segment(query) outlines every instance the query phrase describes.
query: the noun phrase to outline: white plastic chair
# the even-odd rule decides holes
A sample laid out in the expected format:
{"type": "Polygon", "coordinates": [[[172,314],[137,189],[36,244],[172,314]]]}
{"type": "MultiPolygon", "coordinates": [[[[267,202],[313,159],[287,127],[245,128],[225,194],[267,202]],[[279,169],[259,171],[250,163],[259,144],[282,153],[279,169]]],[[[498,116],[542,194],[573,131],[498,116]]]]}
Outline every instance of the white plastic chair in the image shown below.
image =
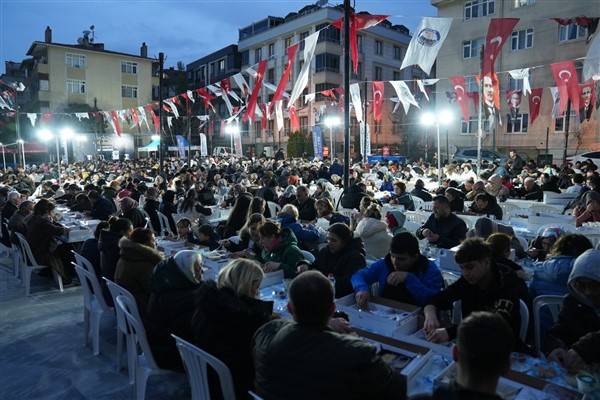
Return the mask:
{"type": "Polygon", "coordinates": [[[72,253],[75,259],[75,264],[81,268],[95,275],[95,271],[91,262],[84,257],[82,256],[78,253],[74,251],[72,251],[72,253]]]}
{"type": "Polygon", "coordinates": [[[425,201],[420,198],[415,196],[412,196],[414,205],[415,207],[415,211],[421,210],[425,201]]]}
{"type": "Polygon", "coordinates": [[[268,206],[271,217],[272,218],[276,218],[281,208],[277,203],[269,201],[267,201],[267,206],[268,206]]]}
{"type": "MultiPolygon", "coordinates": [[[[38,264],[34,257],[27,241],[23,235],[17,232],[15,233],[18,238],[20,243],[21,265],[22,268],[21,275],[25,285],[26,292],[26,296],[29,296],[30,292],[30,287],[31,275],[34,270],[39,270],[47,267],[47,266],[38,264]]],[[[52,271],[55,281],[56,281],[61,292],[64,290],[63,285],[62,278],[52,267],[52,271]]]]}
{"type": "Polygon", "coordinates": [[[170,234],[168,233],[174,234],[171,230],[171,228],[168,219],[165,214],[162,213],[158,211],[156,211],[159,220],[161,233],[160,231],[160,236],[166,235],[170,234]]]}
{"type": "Polygon", "coordinates": [[[92,337],[93,351],[94,355],[99,355],[99,345],[100,323],[103,314],[108,311],[112,311],[114,309],[108,306],[103,296],[103,293],[97,278],[94,272],[90,272],[72,262],[81,283],[84,301],[84,346],[88,346],[90,333],[92,337]]]}
{"type": "Polygon", "coordinates": [[[311,262],[311,263],[315,261],[315,256],[311,253],[310,252],[305,250],[301,250],[302,253],[304,257],[307,261],[311,262]]]}
{"type": "Polygon", "coordinates": [[[140,195],[138,203],[138,206],[140,210],[143,209],[145,202],[145,197],[142,193],[142,195],[140,195]]]}
{"type": "Polygon", "coordinates": [[[466,225],[467,229],[471,229],[473,228],[473,224],[472,220],[466,217],[461,215],[457,215],[457,217],[458,217],[464,221],[466,225]]]}
{"type": "Polygon", "coordinates": [[[365,258],[367,266],[368,266],[379,260],[378,258],[372,255],[367,253],[365,256],[365,258]]]}
{"type": "MultiPolygon", "coordinates": [[[[433,202],[423,202],[420,209],[424,211],[432,211],[433,209],[433,202]]],[[[415,206],[416,208],[416,203],[415,206]]],[[[413,198],[414,200],[414,197],[413,198]]]]}
{"type": "Polygon", "coordinates": [[[171,371],[159,368],[152,354],[146,335],[145,330],[138,313],[135,299],[120,295],[116,299],[116,306],[120,308],[124,315],[130,332],[134,339],[134,343],[139,347],[141,352],[137,354],[137,346],[136,348],[134,391],[134,399],[139,400],[145,399],[145,392],[148,378],[152,375],[170,373],[171,371]]]}
{"type": "Polygon", "coordinates": [[[248,391],[248,392],[252,397],[255,400],[264,400],[263,398],[259,396],[255,393],[252,391],[248,391]]]}
{"type": "Polygon", "coordinates": [[[526,238],[523,237],[518,235],[515,235],[515,237],[519,242],[521,246],[522,246],[525,251],[527,251],[529,247],[529,243],[526,238]]]}
{"type": "Polygon", "coordinates": [[[561,214],[563,210],[560,210],[555,207],[550,206],[548,205],[540,204],[536,204],[529,207],[528,210],[531,213],[542,213],[557,214],[561,214]]]}
{"type": "MultiPolygon", "coordinates": [[[[13,267],[13,272],[15,277],[19,277],[20,272],[21,268],[22,257],[20,253],[19,246],[11,242],[11,246],[10,249],[13,267]]],[[[8,231],[8,226],[7,229],[10,238],[11,237],[13,236],[13,232],[9,230],[8,231]]]]}
{"type": "MultiPolygon", "coordinates": [[[[135,341],[128,328],[125,316],[119,307],[116,306],[116,298],[119,296],[128,297],[135,303],[135,299],[131,293],[119,285],[104,277],[104,281],[114,301],[117,321],[117,371],[122,370],[123,338],[126,341],[127,361],[130,384],[133,384],[135,379],[135,365],[137,354],[137,349],[135,341]]],[[[137,312],[137,307],[134,311],[137,312]]]]}
{"type": "MultiPolygon", "coordinates": [[[[522,210],[521,206],[516,204],[511,203],[501,202],[499,204],[503,211],[503,215],[507,215],[508,212],[518,210],[522,210]]],[[[523,209],[524,213],[526,213],[525,209],[524,211],[523,209]]]]}
{"type": "Polygon", "coordinates": [[[444,289],[451,285],[459,279],[460,279],[460,275],[447,271],[441,271],[442,276],[444,285],[444,289]]]}
{"type": "Polygon", "coordinates": [[[563,301],[563,297],[556,295],[542,295],[536,297],[533,301],[533,315],[534,321],[535,343],[537,350],[540,351],[542,342],[541,333],[540,319],[541,309],[547,306],[551,314],[554,322],[558,319],[558,317],[563,301]]]}
{"type": "Polygon", "coordinates": [[[175,335],[170,335],[175,339],[177,347],[181,356],[191,388],[191,395],[192,399],[203,399],[210,400],[210,396],[207,365],[217,372],[224,400],[235,400],[234,383],[228,367],[220,360],[201,349],[175,335]]]}

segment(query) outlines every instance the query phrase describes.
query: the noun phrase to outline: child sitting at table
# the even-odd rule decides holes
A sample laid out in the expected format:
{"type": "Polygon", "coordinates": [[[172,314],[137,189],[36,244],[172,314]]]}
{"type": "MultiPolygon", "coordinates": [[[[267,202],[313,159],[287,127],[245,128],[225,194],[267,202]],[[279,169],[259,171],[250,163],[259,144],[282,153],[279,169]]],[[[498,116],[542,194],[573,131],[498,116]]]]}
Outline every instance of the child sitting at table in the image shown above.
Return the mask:
{"type": "Polygon", "coordinates": [[[220,247],[219,241],[221,240],[219,236],[212,226],[208,224],[204,224],[199,227],[195,233],[189,232],[187,242],[201,246],[208,247],[211,251],[216,249],[220,247]]]}
{"type": "Polygon", "coordinates": [[[188,218],[182,218],[177,221],[176,225],[177,231],[177,235],[171,238],[172,240],[176,241],[180,241],[189,242],[194,239],[191,220],[188,218]]]}

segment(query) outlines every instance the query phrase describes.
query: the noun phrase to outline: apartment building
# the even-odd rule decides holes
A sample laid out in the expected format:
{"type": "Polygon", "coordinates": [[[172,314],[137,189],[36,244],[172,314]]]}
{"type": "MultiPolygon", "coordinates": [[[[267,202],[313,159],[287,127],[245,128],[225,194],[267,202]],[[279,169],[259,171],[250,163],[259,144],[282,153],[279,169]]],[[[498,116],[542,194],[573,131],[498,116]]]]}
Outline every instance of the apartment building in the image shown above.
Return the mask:
{"type": "MultiPolygon", "coordinates": [[[[596,0],[568,1],[516,0],[432,0],[431,4],[438,8],[438,16],[453,18],[451,30],[438,56],[436,77],[441,79],[436,88],[438,110],[449,108],[456,117],[449,129],[450,141],[459,148],[477,146],[477,114],[474,105],[470,103],[470,121],[463,121],[458,104],[449,105],[444,92],[455,91],[447,78],[455,76],[465,76],[466,92],[479,90],[474,76],[479,73],[480,64],[479,47],[484,44],[491,18],[519,18],[520,20],[504,45],[495,65],[499,81],[502,126],[498,123],[491,127],[483,139],[483,146],[506,152],[515,148],[532,159],[541,154],[552,154],[555,162],[562,160],[565,144],[566,115],[552,117],[552,110],[555,103],[549,88],[556,86],[550,64],[568,60],[574,60],[580,84],[583,61],[589,47],[586,43],[587,30],[576,25],[562,26],[550,18],[568,18],[578,16],[598,17],[600,9],[596,0]],[[507,90],[519,90],[523,88],[523,81],[512,79],[507,71],[530,67],[530,83],[532,88],[544,88],[539,117],[531,124],[528,98],[523,96],[520,109],[520,116],[512,123],[507,123],[509,111],[506,95],[507,90]]],[[[597,109],[589,120],[576,118],[576,110],[571,110],[568,146],[569,155],[587,150],[591,144],[600,142],[600,135],[597,109]]]]}
{"type": "MultiPolygon", "coordinates": [[[[238,50],[241,54],[242,70],[255,66],[263,59],[269,59],[264,80],[275,85],[279,83],[287,62],[287,48],[296,42],[300,43],[286,91],[291,92],[304,62],[303,53],[305,38],[317,31],[321,31],[313,59],[307,87],[303,94],[317,93],[314,101],[305,104],[303,95],[296,104],[301,132],[308,133],[314,124],[321,124],[325,142],[330,143],[330,130],[323,124],[328,115],[341,115],[333,98],[328,98],[318,93],[324,90],[343,87],[343,37],[341,30],[327,25],[343,17],[343,7],[309,5],[297,12],[293,12],[284,17],[268,16],[239,30],[238,50]]],[[[414,68],[399,69],[411,39],[408,29],[400,25],[393,25],[387,20],[367,30],[359,31],[357,37],[359,57],[358,72],[351,75],[351,83],[360,82],[362,100],[372,101],[371,81],[410,80],[424,75],[421,70],[414,68]]],[[[374,124],[371,108],[367,109],[367,120],[370,125],[372,148],[402,144],[404,116],[403,111],[392,112],[395,103],[386,99],[381,123],[374,124]]],[[[256,121],[241,128],[243,145],[258,154],[265,148],[286,146],[290,129],[290,122],[286,115],[283,130],[277,132],[275,120],[268,120],[267,130],[261,130],[261,121],[256,121]]],[[[343,154],[343,130],[341,125],[331,129],[336,156],[343,154]]],[[[360,130],[352,111],[351,118],[351,153],[353,153],[354,139],[360,130]]],[[[274,92],[264,87],[260,91],[259,103],[267,103],[272,99],[274,92]]],[[[388,99],[396,94],[388,83],[384,97],[388,99]]],[[[395,13],[393,4],[390,8],[390,14],[395,13]]]]}

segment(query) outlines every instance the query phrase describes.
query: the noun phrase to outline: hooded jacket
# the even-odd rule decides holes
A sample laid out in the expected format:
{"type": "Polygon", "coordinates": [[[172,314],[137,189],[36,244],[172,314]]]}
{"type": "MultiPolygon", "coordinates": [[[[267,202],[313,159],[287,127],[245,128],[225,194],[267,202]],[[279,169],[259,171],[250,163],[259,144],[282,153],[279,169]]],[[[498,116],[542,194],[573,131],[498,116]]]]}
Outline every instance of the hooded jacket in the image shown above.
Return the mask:
{"type": "Polygon", "coordinates": [[[568,286],[568,282],[576,257],[572,256],[555,256],[542,261],[536,262],[533,266],[534,272],[532,281],[529,288],[532,299],[540,295],[556,295],[565,296],[569,291],[568,286]]]}
{"type": "MultiPolygon", "coordinates": [[[[406,280],[398,286],[401,289],[396,294],[393,299],[398,301],[421,306],[434,295],[438,293],[442,288],[443,282],[441,273],[433,261],[429,261],[425,256],[420,256],[415,266],[408,272],[406,280]]],[[[354,291],[369,291],[369,286],[377,282],[379,283],[378,296],[383,297],[388,297],[391,292],[386,289],[388,285],[387,280],[388,275],[395,271],[389,254],[367,267],[360,270],[353,275],[351,280],[354,291]]]]}
{"type": "Polygon", "coordinates": [[[488,184],[486,184],[485,189],[486,193],[494,197],[499,201],[503,202],[509,197],[510,193],[509,189],[503,185],[501,175],[498,174],[494,174],[488,178],[488,184]]]}
{"type": "Polygon", "coordinates": [[[381,220],[375,218],[365,217],[357,224],[355,231],[355,235],[363,239],[365,249],[368,254],[376,258],[384,257],[389,251],[392,237],[388,232],[387,227],[387,223],[381,220]]]}
{"type": "Polygon", "coordinates": [[[576,259],[568,281],[569,293],[564,299],[557,321],[547,334],[544,349],[547,354],[557,348],[567,349],[572,348],[587,364],[600,362],[600,307],[577,289],[574,281],[578,278],[587,278],[600,283],[600,250],[589,249],[576,259]]]}
{"type": "Polygon", "coordinates": [[[406,231],[404,227],[406,220],[406,215],[398,210],[391,210],[386,213],[386,218],[388,222],[388,227],[391,231],[393,237],[394,236],[399,233],[406,231]]]}
{"type": "Polygon", "coordinates": [[[151,292],[151,282],[153,271],[158,262],[163,261],[163,256],[154,248],[138,243],[132,241],[126,237],[119,239],[120,257],[116,265],[115,278],[115,283],[130,291],[135,298],[140,311],[145,312],[151,292]]]}
{"type": "Polygon", "coordinates": [[[319,235],[317,231],[312,224],[308,226],[310,227],[305,228],[295,219],[289,215],[285,215],[280,218],[279,217],[277,221],[281,224],[281,228],[289,228],[294,234],[298,242],[315,242],[319,240],[319,235]]]}
{"type": "Polygon", "coordinates": [[[261,263],[265,263],[270,261],[282,263],[279,268],[284,271],[284,275],[286,279],[293,279],[297,274],[296,266],[297,262],[303,259],[304,257],[301,251],[298,247],[296,238],[292,231],[288,228],[284,228],[282,231],[282,235],[283,239],[279,245],[271,251],[265,248],[262,251],[261,263]]]}
{"type": "Polygon", "coordinates": [[[204,283],[196,292],[197,306],[191,324],[195,342],[205,350],[216,357],[227,365],[232,375],[236,393],[236,398],[246,398],[248,390],[253,390],[254,372],[254,366],[252,358],[252,340],[257,329],[271,319],[273,308],[273,302],[267,302],[241,295],[237,295],[233,290],[227,287],[218,288],[215,282],[204,283]]]}

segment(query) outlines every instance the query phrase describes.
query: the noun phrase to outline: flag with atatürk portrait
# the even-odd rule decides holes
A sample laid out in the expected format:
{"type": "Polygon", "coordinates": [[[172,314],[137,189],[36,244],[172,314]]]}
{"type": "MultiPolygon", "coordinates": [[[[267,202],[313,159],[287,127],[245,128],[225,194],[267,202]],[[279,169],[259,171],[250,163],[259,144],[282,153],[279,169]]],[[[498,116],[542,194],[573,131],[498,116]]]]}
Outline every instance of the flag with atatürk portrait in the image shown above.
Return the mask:
{"type": "Polygon", "coordinates": [[[508,90],[506,93],[506,99],[511,117],[514,119],[519,112],[522,100],[522,90],[508,90]]]}
{"type": "Polygon", "coordinates": [[[459,104],[464,119],[468,124],[469,118],[469,104],[467,94],[465,88],[465,80],[463,76],[458,76],[454,77],[450,77],[449,79],[453,86],[455,90],[456,94],[456,99],[459,104]]]}
{"type": "Polygon", "coordinates": [[[499,54],[504,44],[519,20],[518,18],[492,18],[488,30],[485,43],[484,56],[483,60],[482,75],[484,76],[493,74],[495,61],[499,54]]]}
{"type": "Polygon", "coordinates": [[[532,125],[539,115],[543,88],[535,88],[531,90],[529,98],[528,96],[529,105],[530,121],[530,125],[532,125]]]}
{"type": "Polygon", "coordinates": [[[579,107],[580,122],[587,121],[591,120],[593,110],[595,97],[594,88],[594,82],[590,83],[579,85],[579,101],[580,109],[579,107]]]}
{"type": "Polygon", "coordinates": [[[384,82],[377,81],[372,82],[373,96],[373,110],[374,120],[378,122],[381,120],[382,109],[384,98],[384,82]]]}
{"type": "Polygon", "coordinates": [[[577,114],[579,111],[579,86],[577,73],[574,64],[572,60],[570,60],[552,64],[550,66],[554,76],[558,91],[560,101],[558,115],[562,115],[566,107],[568,101],[570,98],[572,105],[572,109],[576,110],[577,114]]]}

